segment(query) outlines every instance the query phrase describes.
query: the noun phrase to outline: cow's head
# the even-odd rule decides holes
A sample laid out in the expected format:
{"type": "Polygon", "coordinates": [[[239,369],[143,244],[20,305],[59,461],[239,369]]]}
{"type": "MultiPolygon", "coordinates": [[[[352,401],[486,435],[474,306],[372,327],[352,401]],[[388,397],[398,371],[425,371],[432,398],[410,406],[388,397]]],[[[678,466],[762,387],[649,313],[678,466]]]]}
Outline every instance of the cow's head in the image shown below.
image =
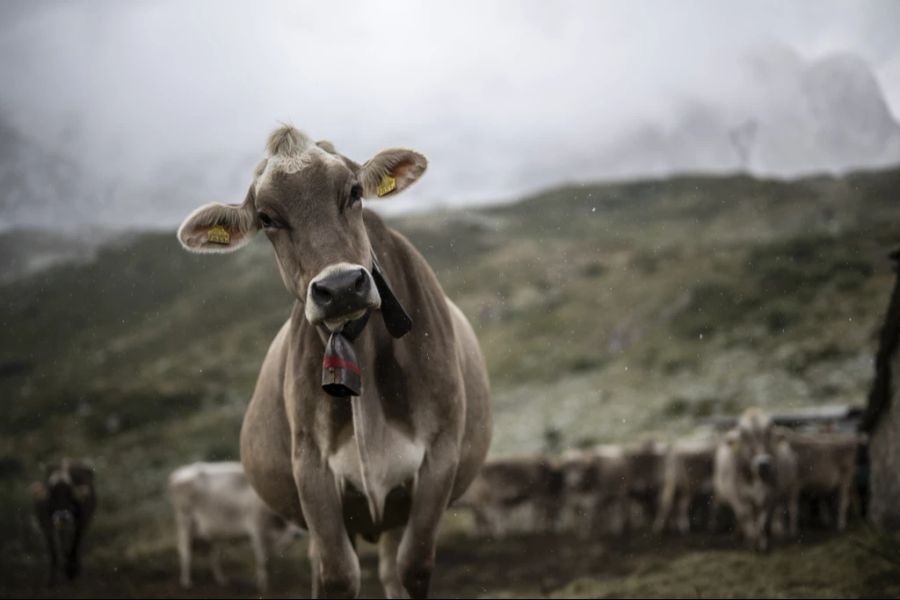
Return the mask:
{"type": "Polygon", "coordinates": [[[48,469],[45,481],[32,485],[32,491],[35,501],[42,504],[53,525],[58,528],[67,525],[76,519],[81,513],[82,504],[92,493],[89,485],[75,483],[72,477],[69,461],[65,458],[61,463],[53,465],[48,469]]]}
{"type": "Polygon", "coordinates": [[[363,221],[362,198],[394,196],[407,188],[423,174],[427,165],[425,157],[411,150],[397,149],[383,150],[361,166],[339,154],[329,142],[315,142],[293,127],[285,126],[274,131],[267,143],[267,156],[258,166],[244,202],[240,205],[210,204],[200,207],[187,217],[178,230],[178,238],[185,248],[194,252],[231,252],[245,245],[257,230],[262,229],[274,247],[281,276],[286,287],[304,306],[306,319],[313,325],[324,324],[333,331],[340,330],[346,322],[356,319],[369,310],[379,308],[381,299],[372,276],[372,251],[363,221]]]}
{"type": "Polygon", "coordinates": [[[562,478],[565,489],[571,492],[588,492],[592,491],[597,482],[597,466],[596,457],[584,450],[571,450],[564,453],[561,463],[562,478]]]}
{"type": "Polygon", "coordinates": [[[739,468],[744,478],[752,487],[754,500],[759,506],[771,500],[777,480],[775,460],[775,437],[771,419],[766,415],[751,408],[741,416],[736,427],[726,439],[737,455],[739,468]]]}

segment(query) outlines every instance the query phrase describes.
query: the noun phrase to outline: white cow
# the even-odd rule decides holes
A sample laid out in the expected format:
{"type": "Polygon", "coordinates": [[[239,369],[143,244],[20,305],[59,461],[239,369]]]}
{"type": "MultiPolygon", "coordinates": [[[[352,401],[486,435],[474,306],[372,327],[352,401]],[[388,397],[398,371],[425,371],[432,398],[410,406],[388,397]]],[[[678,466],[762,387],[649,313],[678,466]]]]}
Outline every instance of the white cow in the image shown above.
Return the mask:
{"type": "Polygon", "coordinates": [[[255,557],[257,586],[261,592],[269,587],[266,565],[271,545],[283,545],[299,530],[289,525],[267,507],[249,484],[239,462],[220,462],[210,463],[198,462],[178,468],[169,476],[169,494],[174,507],[177,531],[177,544],[181,570],[180,583],[186,588],[191,586],[191,556],[192,544],[196,539],[209,543],[211,548],[211,566],[216,583],[224,586],[227,582],[220,563],[221,543],[249,537],[255,557]]]}
{"type": "Polygon", "coordinates": [[[710,498],[713,494],[713,481],[715,446],[706,442],[680,442],[670,448],[664,463],[663,485],[659,496],[658,509],[654,527],[655,533],[662,533],[673,515],[680,534],[687,534],[690,530],[690,511],[692,503],[699,497],[710,498]]]}
{"type": "Polygon", "coordinates": [[[726,504],[733,510],[739,528],[750,545],[759,552],[769,550],[772,520],[778,503],[779,485],[777,474],[776,447],[771,419],[767,415],[751,409],[743,414],[736,427],[727,433],[716,449],[713,482],[715,498],[714,505],[726,504]]]}

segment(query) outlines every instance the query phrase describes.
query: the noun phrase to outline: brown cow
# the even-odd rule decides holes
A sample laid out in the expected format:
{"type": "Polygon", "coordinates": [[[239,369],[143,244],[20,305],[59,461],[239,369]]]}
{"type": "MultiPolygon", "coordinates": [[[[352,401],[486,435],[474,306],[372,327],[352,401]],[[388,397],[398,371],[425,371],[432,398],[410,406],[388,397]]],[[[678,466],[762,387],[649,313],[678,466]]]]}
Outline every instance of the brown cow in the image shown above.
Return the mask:
{"type": "Polygon", "coordinates": [[[647,525],[653,522],[658,512],[658,503],[665,479],[665,461],[668,451],[668,445],[655,440],[646,440],[640,443],[626,447],[624,457],[627,465],[629,498],[638,510],[638,514],[633,514],[629,507],[627,527],[632,528],[638,525],[647,525]]]}
{"type": "Polygon", "coordinates": [[[555,528],[562,494],[562,479],[559,470],[544,456],[514,456],[492,459],[486,462],[477,477],[461,500],[473,512],[477,527],[481,533],[496,537],[502,537],[512,532],[546,532],[555,528]]]}
{"type": "Polygon", "coordinates": [[[661,492],[658,511],[653,530],[659,534],[664,530],[677,502],[676,526],[683,535],[690,532],[690,505],[698,498],[709,499],[712,495],[715,446],[707,443],[698,443],[682,443],[673,445],[666,456],[663,488],[661,492]]]}
{"type": "Polygon", "coordinates": [[[858,438],[852,434],[822,434],[814,435],[793,434],[788,438],[791,446],[796,454],[798,486],[800,494],[816,498],[821,498],[835,495],[837,499],[835,522],[838,530],[842,531],[846,528],[852,495],[858,445],[858,438]]]}
{"type": "Polygon", "coordinates": [[[416,181],[426,169],[426,157],[410,150],[386,149],[361,165],[337,153],[329,142],[315,143],[294,127],[283,126],[270,135],[266,153],[242,205],[208,204],[191,213],[177,231],[183,247],[196,252],[229,252],[243,246],[257,230],[263,230],[274,249],[283,282],[295,299],[293,311],[269,348],[244,420],[241,436],[241,459],[249,480],[264,501],[278,513],[309,529],[314,596],[355,597],[360,587],[360,567],[353,540],[358,536],[379,542],[380,576],[388,596],[426,597],[434,564],[438,523],[449,503],[466,491],[484,459],[492,434],[486,366],[474,333],[461,311],[446,297],[433,271],[410,243],[362,205],[362,198],[395,196],[416,181]]]}
{"type": "Polygon", "coordinates": [[[617,446],[599,446],[585,450],[576,450],[565,453],[559,462],[564,487],[563,496],[563,511],[564,525],[582,535],[602,533],[622,534],[627,526],[628,516],[628,476],[627,465],[622,448],[617,446]]]}

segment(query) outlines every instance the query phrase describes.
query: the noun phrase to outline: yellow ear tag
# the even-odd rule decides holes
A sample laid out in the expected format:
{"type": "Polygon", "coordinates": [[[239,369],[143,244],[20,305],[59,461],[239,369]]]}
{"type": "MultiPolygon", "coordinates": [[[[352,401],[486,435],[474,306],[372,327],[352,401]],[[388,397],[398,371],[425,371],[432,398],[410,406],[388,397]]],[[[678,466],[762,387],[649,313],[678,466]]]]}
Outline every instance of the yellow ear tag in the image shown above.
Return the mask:
{"type": "Polygon", "coordinates": [[[207,230],[207,238],[209,243],[221,244],[226,245],[230,243],[231,234],[221,225],[217,225],[207,230]]]}
{"type": "Polygon", "coordinates": [[[389,175],[385,175],[383,178],[376,191],[378,197],[382,197],[386,195],[392,191],[396,189],[396,180],[393,176],[389,175]]]}

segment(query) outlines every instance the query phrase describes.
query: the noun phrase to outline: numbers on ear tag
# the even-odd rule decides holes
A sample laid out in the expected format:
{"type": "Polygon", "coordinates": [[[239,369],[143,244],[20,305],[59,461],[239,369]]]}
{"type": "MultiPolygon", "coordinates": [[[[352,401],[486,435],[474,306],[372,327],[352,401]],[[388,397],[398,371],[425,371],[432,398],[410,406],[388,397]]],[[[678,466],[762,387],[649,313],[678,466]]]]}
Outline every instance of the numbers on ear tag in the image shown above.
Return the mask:
{"type": "Polygon", "coordinates": [[[209,243],[226,245],[230,243],[231,234],[221,225],[217,225],[207,230],[207,239],[209,243]]]}
{"type": "Polygon", "coordinates": [[[378,197],[382,197],[395,190],[396,188],[396,180],[393,176],[389,175],[385,175],[383,178],[376,191],[378,197]]]}

